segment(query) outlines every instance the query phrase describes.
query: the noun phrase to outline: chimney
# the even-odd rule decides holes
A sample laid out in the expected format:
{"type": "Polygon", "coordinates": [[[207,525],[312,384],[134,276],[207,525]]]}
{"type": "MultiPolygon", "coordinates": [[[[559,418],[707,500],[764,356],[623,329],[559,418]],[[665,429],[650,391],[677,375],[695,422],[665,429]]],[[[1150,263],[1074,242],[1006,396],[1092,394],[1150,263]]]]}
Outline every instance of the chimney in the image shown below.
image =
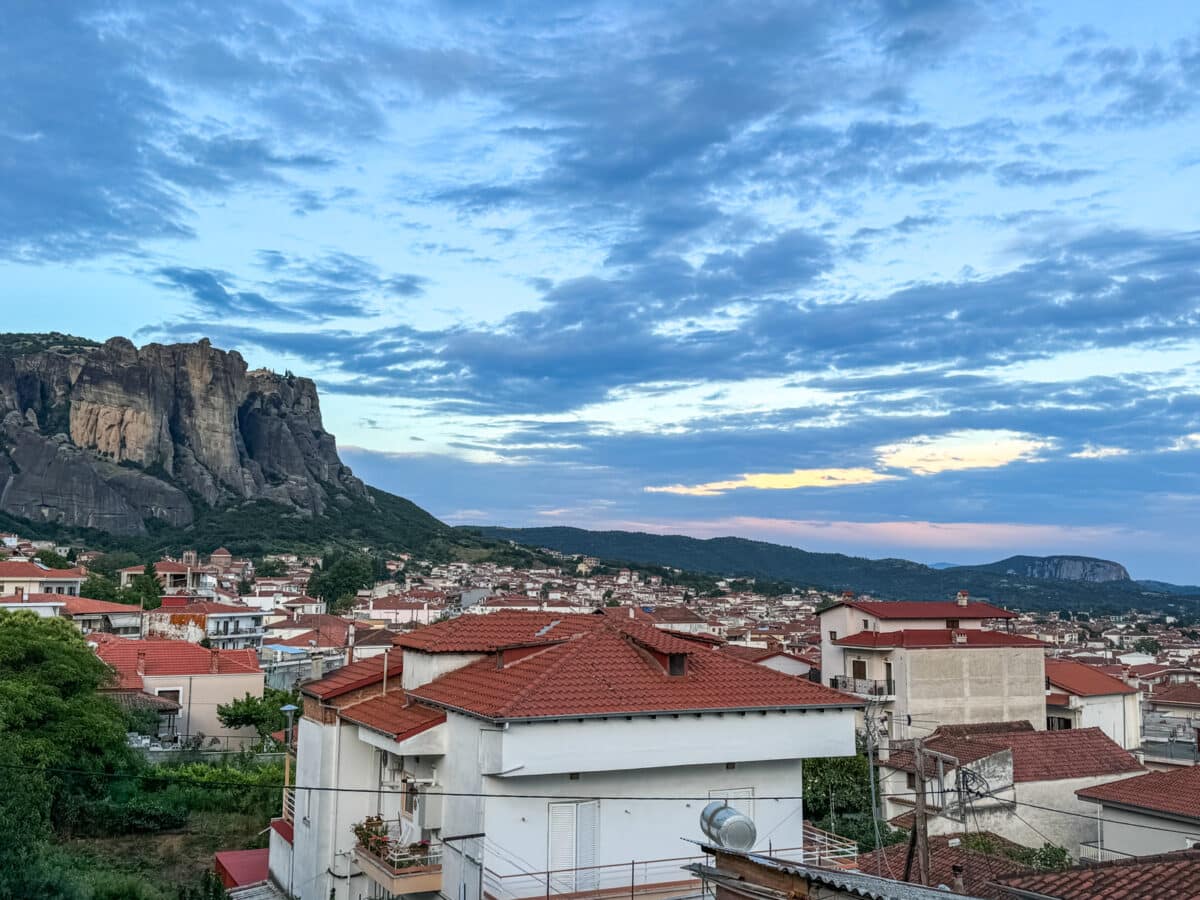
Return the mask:
{"type": "Polygon", "coordinates": [[[311,679],[318,680],[323,677],[323,667],[324,659],[319,656],[314,656],[311,661],[311,679]]]}
{"type": "Polygon", "coordinates": [[[964,867],[960,864],[954,864],[952,867],[953,878],[952,876],[952,889],[957,893],[961,894],[965,892],[965,887],[963,875],[964,867]]]}
{"type": "Polygon", "coordinates": [[[218,674],[219,670],[219,650],[215,649],[210,649],[210,666],[209,668],[210,674],[218,674]]]}
{"type": "Polygon", "coordinates": [[[139,648],[137,652],[136,666],[136,670],[139,675],[144,675],[146,667],[146,652],[144,648],[139,648]]]}
{"type": "Polygon", "coordinates": [[[355,629],[354,623],[350,623],[347,630],[346,664],[348,665],[354,662],[354,651],[355,629]]]}
{"type": "Polygon", "coordinates": [[[967,607],[969,603],[969,592],[965,590],[961,590],[957,592],[956,600],[958,607],[967,607]]]}
{"type": "Polygon", "coordinates": [[[292,618],[293,622],[298,622],[300,614],[300,607],[296,606],[298,607],[293,607],[292,618]]]}

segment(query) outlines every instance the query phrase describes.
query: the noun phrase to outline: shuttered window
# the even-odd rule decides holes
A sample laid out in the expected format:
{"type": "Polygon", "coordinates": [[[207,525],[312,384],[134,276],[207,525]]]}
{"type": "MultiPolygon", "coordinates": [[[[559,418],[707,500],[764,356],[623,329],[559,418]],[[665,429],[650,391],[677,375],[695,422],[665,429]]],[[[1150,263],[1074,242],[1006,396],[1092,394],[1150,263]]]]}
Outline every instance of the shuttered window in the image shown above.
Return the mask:
{"type": "Polygon", "coordinates": [[[552,890],[558,894],[598,889],[598,871],[594,868],[598,863],[599,801],[583,801],[579,802],[557,802],[549,804],[548,829],[548,866],[553,873],[550,877],[552,890]]]}

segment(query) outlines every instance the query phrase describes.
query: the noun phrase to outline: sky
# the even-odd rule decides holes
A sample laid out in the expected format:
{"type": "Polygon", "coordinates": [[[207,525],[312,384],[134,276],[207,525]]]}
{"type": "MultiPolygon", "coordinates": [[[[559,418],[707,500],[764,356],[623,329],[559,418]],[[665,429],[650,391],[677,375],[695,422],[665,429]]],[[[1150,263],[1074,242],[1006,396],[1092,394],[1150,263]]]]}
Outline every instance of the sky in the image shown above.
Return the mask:
{"type": "Polygon", "coordinates": [[[368,482],[411,498],[451,524],[564,525],[751,537],[820,550],[970,564],[1018,553],[1095,555],[1124,562],[1135,576],[1200,583],[1200,203],[1200,13],[1194,4],[913,0],[759,3],[287,3],[17,3],[0,30],[0,319],[5,329],[166,342],[206,338],[257,365],[313,376],[344,459],[368,482]]]}

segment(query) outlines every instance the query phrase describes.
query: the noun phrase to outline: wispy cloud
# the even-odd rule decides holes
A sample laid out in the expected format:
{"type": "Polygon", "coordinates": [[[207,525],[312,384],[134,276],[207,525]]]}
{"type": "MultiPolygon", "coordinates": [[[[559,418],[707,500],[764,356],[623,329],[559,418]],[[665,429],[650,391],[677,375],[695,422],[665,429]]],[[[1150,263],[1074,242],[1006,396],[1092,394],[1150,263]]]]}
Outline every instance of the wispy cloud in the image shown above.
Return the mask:
{"type": "Polygon", "coordinates": [[[746,473],[735,479],[691,485],[680,484],[660,486],[648,486],[644,490],[649,493],[663,493],[692,496],[716,496],[729,491],[744,489],[767,490],[792,490],[804,488],[834,488],[868,484],[895,479],[897,476],[882,473],[866,468],[832,468],[828,469],[797,469],[787,473],[746,473]]]}
{"type": "Polygon", "coordinates": [[[877,448],[879,463],[889,469],[905,469],[918,475],[934,475],[942,472],[1004,467],[1014,462],[1035,460],[1041,452],[1050,448],[1054,442],[1021,433],[1005,431],[975,431],[967,430],[936,436],[923,435],[895,444],[877,448]]]}

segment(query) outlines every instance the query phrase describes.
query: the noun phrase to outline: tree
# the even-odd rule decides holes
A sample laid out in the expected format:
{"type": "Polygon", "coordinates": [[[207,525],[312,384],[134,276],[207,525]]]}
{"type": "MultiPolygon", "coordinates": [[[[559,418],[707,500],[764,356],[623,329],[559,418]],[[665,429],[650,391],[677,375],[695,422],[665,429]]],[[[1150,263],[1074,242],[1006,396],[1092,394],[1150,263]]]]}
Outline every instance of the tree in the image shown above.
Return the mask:
{"type": "Polygon", "coordinates": [[[262,697],[257,697],[248,693],[242,698],[218,706],[217,710],[221,723],[227,728],[235,728],[254,727],[261,740],[266,741],[272,733],[284,729],[287,724],[287,715],[281,711],[281,707],[288,704],[300,706],[299,694],[267,687],[262,697]]]}
{"type": "Polygon", "coordinates": [[[1133,645],[1133,651],[1150,655],[1157,655],[1162,649],[1161,644],[1155,638],[1145,637],[1137,640],[1133,645]]]}
{"type": "Polygon", "coordinates": [[[122,599],[119,585],[112,579],[99,573],[91,572],[80,587],[80,596],[93,599],[114,602],[127,602],[122,599]]]}
{"type": "Polygon", "coordinates": [[[28,894],[29,885],[38,883],[53,825],[67,823],[80,798],[103,796],[110,785],[102,775],[116,769],[133,770],[137,763],[125,742],[126,718],[116,704],[96,692],[111,681],[111,670],[91,652],[80,633],[66,619],[38,617],[30,611],[0,612],[0,764],[3,768],[4,790],[0,792],[0,830],[5,836],[5,862],[0,867],[0,896],[62,896],[56,892],[28,894]],[[55,772],[56,768],[80,770],[90,774],[66,776],[55,772]]]}
{"type": "Polygon", "coordinates": [[[309,594],[326,602],[330,612],[335,613],[346,608],[352,603],[355,593],[360,589],[372,587],[375,583],[375,566],[373,558],[369,554],[340,552],[328,556],[323,560],[320,568],[310,578],[307,588],[309,594]]]}
{"type": "Polygon", "coordinates": [[[255,573],[256,577],[271,578],[284,577],[287,572],[285,565],[278,559],[265,559],[255,565],[255,573]]]}
{"type": "MultiPolygon", "coordinates": [[[[805,817],[815,822],[820,827],[858,842],[862,851],[875,849],[874,829],[877,811],[872,809],[869,762],[860,738],[859,752],[855,756],[822,758],[806,760],[802,774],[805,817]]],[[[878,820],[883,845],[899,842],[906,837],[905,832],[893,829],[886,822],[878,820]]]]}
{"type": "Polygon", "coordinates": [[[112,552],[103,554],[92,561],[89,566],[89,571],[94,574],[100,574],[116,581],[119,570],[138,564],[140,560],[138,555],[133,552],[121,552],[112,552]]]}
{"type": "Polygon", "coordinates": [[[49,568],[59,570],[72,568],[71,562],[65,557],[52,550],[46,549],[37,551],[34,558],[40,561],[49,568]]]}
{"type": "Polygon", "coordinates": [[[163,589],[155,573],[155,564],[147,561],[141,574],[133,577],[124,592],[124,596],[120,601],[140,605],[147,610],[155,609],[160,606],[163,589]]]}

